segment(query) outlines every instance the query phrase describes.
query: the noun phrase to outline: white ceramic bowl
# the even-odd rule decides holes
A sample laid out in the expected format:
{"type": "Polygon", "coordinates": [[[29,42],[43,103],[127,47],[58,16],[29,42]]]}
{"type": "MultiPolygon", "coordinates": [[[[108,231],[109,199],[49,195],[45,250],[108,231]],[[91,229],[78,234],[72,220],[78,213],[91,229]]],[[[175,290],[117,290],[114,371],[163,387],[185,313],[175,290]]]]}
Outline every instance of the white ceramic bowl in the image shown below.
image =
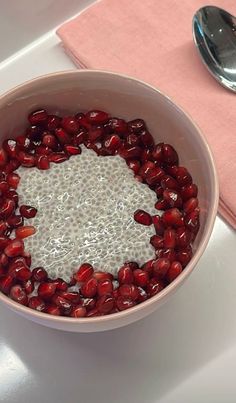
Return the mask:
{"type": "Polygon", "coordinates": [[[218,180],[211,152],[205,139],[191,119],[167,97],[151,86],[141,81],[122,75],[109,72],[84,70],[80,71],[63,72],[43,76],[27,82],[13,89],[0,97],[0,128],[1,140],[19,133],[25,126],[28,113],[38,107],[44,107],[50,111],[67,112],[71,113],[91,109],[101,109],[129,120],[139,117],[144,119],[157,142],[164,141],[173,145],[176,149],[180,157],[181,164],[188,168],[199,188],[199,197],[201,209],[201,227],[195,242],[195,250],[193,258],[178,278],[156,296],[128,310],[107,316],[78,319],[48,315],[28,308],[17,303],[0,292],[0,301],[8,307],[24,317],[43,325],[67,331],[82,332],[94,332],[117,328],[129,324],[150,314],[168,299],[186,279],[193,270],[206,247],[212,231],[218,207],[218,180]]]}

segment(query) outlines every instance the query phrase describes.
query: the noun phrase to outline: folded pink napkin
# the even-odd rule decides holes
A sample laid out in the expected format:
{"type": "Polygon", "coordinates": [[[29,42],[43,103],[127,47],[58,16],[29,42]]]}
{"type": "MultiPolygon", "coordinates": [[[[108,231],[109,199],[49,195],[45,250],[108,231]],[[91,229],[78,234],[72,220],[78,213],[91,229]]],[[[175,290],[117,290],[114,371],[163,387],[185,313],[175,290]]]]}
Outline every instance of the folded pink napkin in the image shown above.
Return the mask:
{"type": "MultiPolygon", "coordinates": [[[[178,104],[193,117],[204,133],[213,151],[218,169],[220,184],[220,213],[236,230],[236,95],[220,86],[211,76],[201,62],[192,40],[192,18],[196,10],[207,3],[201,0],[144,0],[101,0],[86,10],[76,18],[66,23],[58,29],[57,33],[62,40],[66,51],[78,66],[86,68],[105,69],[123,73],[134,76],[154,85],[167,94],[178,104]]],[[[229,12],[236,14],[236,5],[235,0],[208,0],[207,4],[226,8],[229,12]]]]}

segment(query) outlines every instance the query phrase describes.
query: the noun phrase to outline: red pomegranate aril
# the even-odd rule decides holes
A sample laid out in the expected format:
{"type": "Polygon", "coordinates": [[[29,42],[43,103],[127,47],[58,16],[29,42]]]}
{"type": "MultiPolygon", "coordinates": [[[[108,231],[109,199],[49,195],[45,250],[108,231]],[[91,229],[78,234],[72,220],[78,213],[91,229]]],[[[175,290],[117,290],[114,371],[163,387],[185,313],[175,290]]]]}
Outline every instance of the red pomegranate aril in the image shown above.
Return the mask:
{"type": "Polygon", "coordinates": [[[118,152],[121,157],[125,159],[133,159],[140,158],[142,150],[141,147],[137,146],[130,146],[126,145],[128,146],[122,146],[119,148],[119,152],[118,152]]]}
{"type": "Polygon", "coordinates": [[[35,166],[36,162],[36,159],[34,155],[27,153],[23,151],[20,151],[17,156],[18,159],[22,166],[27,167],[31,167],[35,166]]]}
{"type": "Polygon", "coordinates": [[[152,223],[152,218],[149,213],[148,213],[143,210],[139,209],[135,211],[134,216],[134,220],[140,224],[147,226],[150,226],[152,223]]]}
{"type": "Polygon", "coordinates": [[[121,144],[121,141],[118,135],[114,134],[111,135],[106,137],[105,141],[104,142],[104,147],[112,154],[117,150],[118,150],[121,144]]]}
{"type": "Polygon", "coordinates": [[[29,308],[39,311],[39,312],[43,312],[45,310],[45,306],[46,306],[44,301],[39,297],[38,296],[34,296],[30,298],[29,297],[28,306],[29,308]]]}
{"type": "Polygon", "coordinates": [[[86,308],[87,311],[89,311],[95,308],[96,304],[96,299],[94,298],[86,298],[82,299],[82,306],[86,308]]]}
{"type": "Polygon", "coordinates": [[[162,148],[164,144],[165,143],[160,143],[156,145],[155,146],[152,152],[152,156],[154,161],[162,162],[163,160],[162,148]]]}
{"type": "Polygon", "coordinates": [[[53,131],[54,130],[58,127],[60,126],[61,122],[61,118],[55,115],[48,115],[46,126],[49,131],[53,131]]]}
{"type": "Polygon", "coordinates": [[[74,275],[75,280],[80,283],[80,282],[82,283],[88,280],[88,279],[93,276],[94,270],[91,264],[87,263],[83,263],[79,268],[77,272],[74,275]]]}
{"type": "Polygon", "coordinates": [[[28,219],[30,218],[34,218],[35,217],[37,213],[37,209],[31,206],[25,205],[21,205],[19,211],[20,209],[20,214],[24,217],[28,219]]]}
{"type": "Polygon", "coordinates": [[[87,311],[86,317],[95,317],[103,315],[100,313],[99,312],[97,308],[93,308],[95,309],[91,309],[88,313],[87,311]]]}
{"type": "Polygon", "coordinates": [[[16,158],[18,149],[17,146],[16,140],[14,139],[7,139],[3,141],[3,148],[11,158],[16,158]]]}
{"type": "Polygon", "coordinates": [[[163,248],[164,246],[164,241],[163,237],[162,237],[158,235],[154,235],[150,238],[150,242],[152,246],[156,249],[163,248]]]}
{"type": "Polygon", "coordinates": [[[7,194],[5,193],[9,191],[9,185],[6,180],[2,180],[1,182],[0,180],[0,195],[7,194]]]}
{"type": "Polygon", "coordinates": [[[176,245],[176,231],[173,229],[169,228],[164,231],[164,248],[168,249],[168,248],[172,249],[170,248],[174,249],[176,245]]]}
{"type": "Polygon", "coordinates": [[[186,168],[181,166],[179,166],[177,170],[176,176],[175,177],[180,186],[184,186],[189,185],[192,183],[192,178],[190,174],[186,168]]]}
{"type": "Polygon", "coordinates": [[[106,112],[98,110],[91,110],[85,114],[85,116],[88,122],[92,124],[102,124],[107,122],[109,118],[108,114],[106,112]]]}
{"type": "Polygon", "coordinates": [[[142,130],[139,134],[140,139],[142,143],[145,147],[150,147],[151,149],[154,145],[154,141],[153,137],[150,132],[149,132],[145,129],[146,130],[142,130]]]}
{"type": "Polygon", "coordinates": [[[16,208],[18,205],[19,197],[17,192],[13,190],[8,190],[7,192],[6,190],[5,197],[14,201],[16,208]]]}
{"type": "Polygon", "coordinates": [[[137,269],[133,271],[134,280],[134,284],[137,286],[142,287],[146,287],[147,284],[149,279],[149,276],[147,272],[141,269],[137,269]]]}
{"type": "Polygon", "coordinates": [[[98,283],[96,279],[92,277],[91,277],[83,283],[80,289],[82,296],[86,298],[92,298],[96,295],[97,291],[97,285],[98,283]]]}
{"type": "MultiPolygon", "coordinates": [[[[57,305],[52,303],[53,304],[46,304],[44,311],[45,313],[55,316],[59,316],[61,315],[61,311],[59,307],[57,305]]],[[[69,311],[68,312],[69,314],[69,311]]]]}
{"type": "Polygon", "coordinates": [[[163,218],[158,215],[156,215],[152,217],[152,221],[156,231],[157,236],[158,235],[163,235],[164,231],[164,224],[162,219],[163,218]]]}
{"type": "Polygon", "coordinates": [[[137,301],[137,303],[139,303],[143,302],[148,299],[147,293],[146,292],[143,288],[139,287],[138,286],[139,295],[137,301]]]}
{"type": "Polygon", "coordinates": [[[84,129],[80,129],[80,131],[73,137],[73,141],[72,141],[75,146],[78,146],[82,144],[87,140],[88,134],[86,130],[84,129]]]}
{"type": "Polygon", "coordinates": [[[178,165],[178,155],[175,149],[169,144],[163,144],[162,149],[162,159],[166,164],[171,165],[178,165]]]}
{"type": "Polygon", "coordinates": [[[175,208],[172,208],[165,211],[162,216],[162,220],[165,226],[169,226],[178,227],[183,225],[182,215],[179,209],[175,208]]]}
{"type": "Polygon", "coordinates": [[[43,300],[47,300],[52,298],[56,291],[56,284],[49,282],[41,282],[39,285],[38,289],[38,293],[39,297],[43,299],[43,300]]]}
{"type": "Polygon", "coordinates": [[[166,175],[166,177],[165,175],[161,181],[161,185],[163,188],[164,189],[179,190],[179,185],[177,181],[175,179],[168,175],[166,175]]]}
{"type": "Polygon", "coordinates": [[[61,309],[60,310],[64,315],[68,316],[70,313],[72,309],[72,303],[68,300],[64,298],[60,295],[58,294],[54,294],[51,299],[53,304],[54,304],[61,309]]]}
{"type": "Polygon", "coordinates": [[[43,282],[43,281],[47,280],[48,276],[47,271],[42,267],[37,267],[32,270],[32,276],[33,280],[34,280],[38,282],[43,282]]]}
{"type": "Polygon", "coordinates": [[[125,120],[117,118],[114,117],[114,118],[109,119],[107,123],[107,126],[110,128],[111,132],[115,132],[115,133],[123,135],[127,133],[128,129],[128,126],[125,120]]]}
{"type": "Polygon", "coordinates": [[[115,300],[113,296],[111,295],[103,295],[99,297],[96,304],[96,307],[99,313],[103,314],[107,314],[110,313],[113,308],[115,304],[115,300]]]}
{"type": "Polygon", "coordinates": [[[155,166],[154,162],[150,161],[145,161],[147,162],[144,162],[139,171],[139,175],[144,179],[146,179],[148,174],[154,169],[157,167],[155,166]]]}
{"type": "Polygon", "coordinates": [[[155,167],[151,171],[150,170],[146,176],[146,181],[150,186],[156,185],[161,182],[163,177],[165,176],[165,172],[159,167],[155,167]]]}
{"type": "Polygon", "coordinates": [[[22,240],[16,239],[12,239],[14,240],[11,240],[9,244],[8,244],[4,250],[4,253],[9,257],[21,256],[23,254],[24,250],[24,244],[22,240]]]}
{"type": "Polygon", "coordinates": [[[128,167],[133,170],[133,171],[136,175],[139,171],[140,169],[140,162],[137,160],[128,160],[127,163],[128,167]]]}
{"type": "MultiPolygon", "coordinates": [[[[33,145],[31,141],[27,136],[23,135],[20,135],[16,137],[16,142],[18,147],[17,148],[24,151],[31,151],[33,149],[33,145]]],[[[17,154],[16,152],[16,156],[17,158],[17,154]]]]}
{"type": "Polygon", "coordinates": [[[79,305],[74,307],[73,307],[71,312],[70,315],[72,317],[76,318],[85,317],[87,312],[85,307],[81,306],[83,305],[79,305]]]}
{"type": "Polygon", "coordinates": [[[69,145],[65,145],[64,147],[64,151],[65,150],[67,154],[72,155],[77,155],[81,154],[81,148],[79,146],[69,145]]]}
{"type": "Polygon", "coordinates": [[[12,215],[15,209],[15,204],[13,200],[11,199],[5,199],[1,205],[0,208],[0,218],[5,219],[12,215]]]}
{"type": "Polygon", "coordinates": [[[132,301],[136,301],[138,299],[139,295],[138,288],[133,284],[122,284],[118,289],[118,294],[124,297],[131,299],[132,301]]]}
{"type": "Polygon", "coordinates": [[[187,248],[180,250],[176,252],[176,260],[180,262],[183,268],[187,266],[187,265],[190,261],[192,257],[192,250],[191,246],[188,246],[187,248]]]}
{"type": "Polygon", "coordinates": [[[169,208],[168,202],[167,201],[163,199],[159,199],[155,204],[155,208],[158,210],[165,210],[169,208]]]}
{"type": "Polygon", "coordinates": [[[39,125],[46,122],[48,117],[47,112],[43,109],[32,112],[28,117],[28,119],[31,125],[39,125]]]}
{"type": "Polygon", "coordinates": [[[184,202],[183,209],[186,214],[190,214],[193,211],[198,207],[198,200],[199,199],[191,197],[193,198],[188,199],[185,203],[184,202]]]}
{"type": "Polygon", "coordinates": [[[187,201],[189,199],[193,197],[193,198],[197,197],[198,192],[198,188],[197,188],[196,184],[192,184],[185,186],[181,188],[181,194],[183,201],[187,201]]]}
{"type": "Polygon", "coordinates": [[[162,281],[155,278],[152,278],[149,282],[146,288],[147,295],[150,297],[151,297],[157,294],[164,289],[164,285],[162,281]]]}
{"type": "Polygon", "coordinates": [[[21,285],[13,285],[11,289],[10,290],[10,295],[9,295],[11,299],[17,302],[22,305],[27,305],[28,301],[28,299],[27,295],[25,291],[22,287],[21,285]]]}
{"type": "Polygon", "coordinates": [[[8,294],[10,290],[10,289],[14,283],[15,280],[9,275],[7,275],[0,278],[0,291],[4,293],[4,294],[8,294]]]}
{"type": "Polygon", "coordinates": [[[167,272],[170,267],[170,261],[166,258],[160,258],[156,260],[153,265],[153,276],[158,279],[163,279],[165,276],[167,272]]]}
{"type": "Polygon", "coordinates": [[[53,280],[48,280],[52,283],[56,285],[56,291],[63,291],[63,292],[68,290],[68,283],[66,282],[61,278],[57,278],[53,280]]]}
{"type": "Polygon", "coordinates": [[[28,267],[32,266],[31,265],[32,257],[31,259],[31,254],[28,252],[24,251],[23,255],[22,255],[24,258],[28,267]]]}
{"type": "Polygon", "coordinates": [[[8,273],[14,278],[20,281],[26,281],[30,279],[32,275],[31,270],[26,266],[22,263],[18,262],[20,263],[13,265],[11,265],[11,269],[9,269],[8,273]]]}
{"type": "Polygon", "coordinates": [[[1,236],[0,237],[0,251],[3,251],[7,246],[8,245],[9,245],[11,241],[7,236],[3,235],[1,236]]]}
{"type": "Polygon", "coordinates": [[[8,265],[9,259],[5,254],[6,253],[1,253],[0,256],[0,265],[6,267],[8,265]]]}
{"type": "Polygon", "coordinates": [[[8,229],[8,225],[6,221],[0,221],[0,235],[3,235],[6,231],[8,229]]]}
{"type": "Polygon", "coordinates": [[[76,134],[78,132],[79,128],[79,124],[77,119],[73,116],[64,116],[61,121],[61,125],[68,133],[72,134],[76,134]]]}
{"type": "Polygon", "coordinates": [[[88,134],[87,136],[89,141],[94,143],[99,141],[103,138],[105,133],[104,128],[103,126],[99,125],[95,126],[93,126],[88,130],[88,134]]]}
{"type": "Polygon", "coordinates": [[[8,160],[8,156],[6,151],[2,148],[0,148],[0,168],[2,168],[7,164],[8,160]]]}
{"type": "Polygon", "coordinates": [[[68,156],[63,152],[57,152],[50,154],[49,159],[50,162],[57,163],[61,163],[67,160],[68,160],[68,156]]]}
{"type": "Polygon", "coordinates": [[[113,275],[111,273],[107,272],[98,271],[93,273],[93,277],[98,281],[108,280],[113,281],[113,275]]]}
{"type": "Polygon", "coordinates": [[[175,190],[169,189],[165,189],[163,192],[163,199],[166,200],[169,206],[170,207],[174,207],[181,208],[183,203],[180,194],[175,190]]]}
{"type": "Polygon", "coordinates": [[[170,267],[167,273],[166,277],[169,283],[170,283],[176,279],[182,271],[183,269],[181,263],[177,261],[173,261],[175,262],[172,262],[170,267]]]}
{"type": "Polygon", "coordinates": [[[35,287],[34,286],[34,281],[33,283],[32,279],[28,279],[30,280],[24,281],[22,282],[22,286],[25,291],[27,295],[29,295],[33,292],[35,287]]]}
{"type": "Polygon", "coordinates": [[[142,177],[138,175],[136,175],[134,176],[135,180],[136,180],[141,183],[145,182],[144,181],[142,177]]]}
{"type": "Polygon", "coordinates": [[[178,248],[182,249],[187,247],[191,243],[192,239],[192,235],[191,231],[184,227],[181,227],[176,230],[176,244],[178,248]]]}
{"type": "Polygon", "coordinates": [[[52,149],[49,147],[42,144],[40,145],[35,147],[35,154],[37,154],[37,157],[36,160],[38,164],[39,156],[47,156],[51,154],[52,153],[52,149]]]}
{"type": "Polygon", "coordinates": [[[18,185],[20,181],[20,177],[19,175],[15,173],[12,173],[7,175],[7,182],[11,188],[17,189],[18,185]]]}
{"type": "Polygon", "coordinates": [[[141,132],[142,130],[146,129],[146,126],[144,120],[140,119],[135,119],[133,120],[128,122],[128,129],[130,133],[137,133],[137,134],[141,132]]]}
{"type": "Polygon", "coordinates": [[[57,139],[61,145],[70,144],[72,141],[72,139],[70,135],[62,128],[59,128],[55,129],[55,134],[57,139]]]}
{"type": "Polygon", "coordinates": [[[144,149],[141,154],[141,158],[140,158],[142,163],[144,163],[153,159],[152,156],[152,151],[149,149],[144,149]]]}
{"type": "Polygon", "coordinates": [[[54,150],[56,150],[58,145],[57,139],[56,138],[53,134],[46,132],[44,132],[42,140],[42,144],[46,147],[49,147],[49,149],[54,150]]]}
{"type": "Polygon", "coordinates": [[[187,228],[195,234],[197,234],[198,231],[200,226],[199,215],[199,210],[197,209],[193,210],[195,211],[191,211],[191,213],[185,216],[184,221],[187,228]]]}
{"type": "Polygon", "coordinates": [[[37,157],[37,160],[36,164],[38,169],[43,170],[48,170],[50,167],[49,157],[46,155],[41,155],[37,157]]]}
{"type": "Polygon", "coordinates": [[[116,307],[117,307],[119,311],[122,311],[131,308],[136,305],[136,303],[135,301],[121,295],[116,299],[116,307]]]}
{"type": "Polygon", "coordinates": [[[154,264],[156,260],[154,259],[148,261],[140,268],[144,271],[148,273],[149,277],[151,277],[152,276],[154,264]]]}
{"type": "Polygon", "coordinates": [[[131,284],[133,281],[133,274],[132,269],[127,265],[125,265],[121,267],[118,272],[118,280],[120,284],[131,284]]]}
{"type": "Polygon", "coordinates": [[[81,300],[80,294],[78,292],[66,291],[59,291],[58,294],[59,295],[66,300],[67,300],[73,304],[79,304],[81,300]]]}
{"type": "Polygon", "coordinates": [[[141,143],[140,138],[136,135],[133,133],[129,134],[126,138],[126,143],[131,146],[139,146],[141,143]]]}
{"type": "Polygon", "coordinates": [[[169,260],[170,262],[174,262],[172,261],[176,260],[176,253],[174,249],[170,248],[165,249],[164,247],[164,249],[160,249],[159,252],[157,249],[156,254],[157,258],[165,258],[169,260]]]}
{"type": "Polygon", "coordinates": [[[139,267],[139,266],[137,262],[131,261],[129,262],[125,262],[124,266],[127,266],[133,271],[140,268],[139,267]]]}
{"type": "Polygon", "coordinates": [[[108,280],[102,280],[98,281],[97,288],[97,293],[99,297],[106,295],[112,294],[113,290],[113,285],[111,281],[111,280],[106,279],[108,280]]]}

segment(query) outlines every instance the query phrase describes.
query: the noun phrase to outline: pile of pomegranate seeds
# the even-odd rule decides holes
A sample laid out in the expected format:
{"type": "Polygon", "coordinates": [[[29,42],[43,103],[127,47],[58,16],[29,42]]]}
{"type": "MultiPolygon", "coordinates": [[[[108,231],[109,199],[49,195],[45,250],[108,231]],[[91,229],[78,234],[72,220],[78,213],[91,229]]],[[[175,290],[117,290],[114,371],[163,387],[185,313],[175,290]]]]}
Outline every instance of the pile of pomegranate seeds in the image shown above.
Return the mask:
{"type": "Polygon", "coordinates": [[[30,125],[25,132],[14,139],[5,139],[0,150],[0,291],[19,303],[47,314],[77,317],[91,317],[110,314],[130,308],[157,294],[178,276],[190,261],[192,256],[192,244],[199,229],[199,211],[197,195],[198,190],[186,168],[179,165],[178,155],[171,145],[162,143],[156,145],[143,120],[137,119],[127,122],[119,118],[112,118],[105,112],[95,110],[71,116],[60,117],[55,115],[50,115],[44,110],[39,110],[30,114],[28,118],[30,125]],[[28,237],[35,237],[36,227],[30,224],[33,219],[37,219],[37,208],[33,205],[21,204],[17,191],[20,181],[20,175],[15,171],[21,172],[21,167],[31,168],[35,167],[41,170],[48,170],[51,165],[67,161],[70,157],[79,158],[83,149],[82,145],[92,150],[99,156],[120,156],[125,160],[127,165],[134,173],[134,177],[141,183],[146,184],[156,196],[156,215],[139,208],[134,212],[133,219],[142,229],[152,227],[155,231],[150,239],[150,244],[155,252],[155,258],[143,263],[133,261],[124,263],[116,272],[116,277],[111,273],[103,271],[101,267],[93,267],[90,262],[82,262],[68,282],[61,278],[51,279],[46,267],[33,267],[30,254],[24,247],[28,237]]]}

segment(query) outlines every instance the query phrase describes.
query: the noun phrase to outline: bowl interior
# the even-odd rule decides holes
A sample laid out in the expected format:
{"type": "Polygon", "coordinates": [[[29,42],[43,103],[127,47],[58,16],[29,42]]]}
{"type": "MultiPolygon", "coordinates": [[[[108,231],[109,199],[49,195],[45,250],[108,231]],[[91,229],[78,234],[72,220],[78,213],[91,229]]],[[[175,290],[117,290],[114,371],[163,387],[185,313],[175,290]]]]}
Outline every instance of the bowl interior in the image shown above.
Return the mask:
{"type": "Polygon", "coordinates": [[[172,144],[176,149],[180,157],[180,164],[186,166],[190,171],[199,189],[199,198],[201,209],[201,227],[194,246],[196,250],[207,241],[210,234],[216,213],[216,206],[218,197],[214,167],[208,147],[203,138],[196,127],[188,117],[166,97],[153,88],[141,82],[127,77],[105,72],[89,71],[77,71],[53,74],[34,80],[16,88],[0,98],[0,125],[1,141],[5,138],[21,134],[27,123],[27,113],[39,107],[44,107],[50,112],[71,113],[93,109],[102,109],[118,117],[122,117],[129,120],[139,117],[145,120],[156,142],[166,142],[172,144]]]}

